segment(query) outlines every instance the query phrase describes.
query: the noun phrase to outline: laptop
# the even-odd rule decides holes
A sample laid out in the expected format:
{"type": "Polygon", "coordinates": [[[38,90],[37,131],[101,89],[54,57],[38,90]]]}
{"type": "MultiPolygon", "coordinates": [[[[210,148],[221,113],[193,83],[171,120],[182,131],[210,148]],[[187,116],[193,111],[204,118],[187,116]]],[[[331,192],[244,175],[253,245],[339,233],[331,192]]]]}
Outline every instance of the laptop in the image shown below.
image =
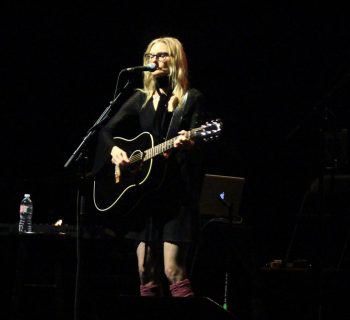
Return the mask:
{"type": "Polygon", "coordinates": [[[200,214],[202,216],[210,218],[225,218],[237,223],[242,223],[242,218],[239,213],[242,194],[245,182],[245,178],[241,177],[227,176],[223,175],[205,174],[203,182],[199,204],[200,214]]]}

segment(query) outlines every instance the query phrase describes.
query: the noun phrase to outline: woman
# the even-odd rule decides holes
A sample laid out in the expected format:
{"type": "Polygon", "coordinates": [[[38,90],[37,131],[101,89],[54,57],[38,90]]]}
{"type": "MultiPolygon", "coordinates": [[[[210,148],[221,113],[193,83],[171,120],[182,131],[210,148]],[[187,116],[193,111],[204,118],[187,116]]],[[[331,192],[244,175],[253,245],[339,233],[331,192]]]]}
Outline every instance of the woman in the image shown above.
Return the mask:
{"type": "Polygon", "coordinates": [[[189,87],[187,59],[183,46],[178,39],[171,37],[163,37],[154,40],[149,43],[144,54],[144,65],[155,64],[154,72],[144,72],[143,89],[137,89],[100,131],[99,136],[100,143],[110,156],[110,160],[122,172],[130,166],[130,155],[113,138],[117,134],[125,136],[147,131],[152,134],[156,144],[173,137],[174,141],[172,148],[154,159],[153,172],[156,170],[154,181],[162,181],[157,187],[156,191],[147,195],[136,209],[150,212],[150,214],[134,215],[127,234],[127,238],[135,240],[140,282],[140,295],[145,296],[154,296],[163,294],[162,283],[162,267],[169,283],[169,291],[173,297],[191,297],[193,293],[187,270],[187,255],[195,239],[198,228],[198,198],[202,180],[201,143],[187,134],[190,129],[200,127],[205,119],[203,95],[197,90],[189,87]]]}

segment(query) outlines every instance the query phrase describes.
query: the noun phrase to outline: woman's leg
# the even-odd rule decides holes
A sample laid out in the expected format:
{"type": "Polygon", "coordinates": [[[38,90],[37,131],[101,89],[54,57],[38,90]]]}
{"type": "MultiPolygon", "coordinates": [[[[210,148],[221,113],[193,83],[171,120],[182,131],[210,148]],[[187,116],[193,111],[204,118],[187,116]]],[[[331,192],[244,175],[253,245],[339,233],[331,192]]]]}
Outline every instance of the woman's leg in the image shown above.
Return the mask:
{"type": "Polygon", "coordinates": [[[188,249],[188,246],[184,244],[178,245],[173,243],[165,242],[163,250],[164,258],[164,271],[167,278],[170,284],[170,291],[173,297],[189,297],[194,295],[192,289],[191,284],[188,278],[187,279],[186,261],[188,249]]]}
{"type": "Polygon", "coordinates": [[[156,247],[148,245],[141,241],[138,246],[136,251],[138,264],[138,269],[140,281],[140,296],[157,296],[162,295],[161,285],[159,278],[159,253],[156,247]]]}

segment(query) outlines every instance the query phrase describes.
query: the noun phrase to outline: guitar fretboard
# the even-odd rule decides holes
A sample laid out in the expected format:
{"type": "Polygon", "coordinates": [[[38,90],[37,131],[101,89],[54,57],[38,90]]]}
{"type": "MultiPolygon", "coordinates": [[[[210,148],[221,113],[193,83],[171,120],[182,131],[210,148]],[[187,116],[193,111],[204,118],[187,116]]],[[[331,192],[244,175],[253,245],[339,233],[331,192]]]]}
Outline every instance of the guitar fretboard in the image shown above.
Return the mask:
{"type": "MultiPolygon", "coordinates": [[[[146,161],[164,152],[173,148],[174,142],[177,137],[174,137],[159,144],[142,152],[135,153],[130,159],[131,164],[132,163],[140,161],[146,161]]],[[[213,124],[192,129],[186,132],[187,139],[202,137],[209,137],[214,134],[218,134],[220,130],[219,124],[217,122],[214,126],[213,124]],[[213,127],[211,132],[205,130],[213,127]]]]}
{"type": "Polygon", "coordinates": [[[164,152],[173,148],[173,143],[174,145],[175,138],[173,138],[171,139],[159,144],[152,148],[145,150],[145,155],[143,159],[145,161],[146,161],[164,152]]]}
{"type": "MultiPolygon", "coordinates": [[[[143,159],[143,161],[146,161],[164,152],[173,148],[174,142],[177,137],[174,137],[155,146],[146,150],[145,151],[145,155],[143,159]]],[[[194,136],[193,135],[195,134],[193,133],[202,128],[195,128],[191,130],[186,132],[186,136],[188,140],[189,139],[194,136]]]]}

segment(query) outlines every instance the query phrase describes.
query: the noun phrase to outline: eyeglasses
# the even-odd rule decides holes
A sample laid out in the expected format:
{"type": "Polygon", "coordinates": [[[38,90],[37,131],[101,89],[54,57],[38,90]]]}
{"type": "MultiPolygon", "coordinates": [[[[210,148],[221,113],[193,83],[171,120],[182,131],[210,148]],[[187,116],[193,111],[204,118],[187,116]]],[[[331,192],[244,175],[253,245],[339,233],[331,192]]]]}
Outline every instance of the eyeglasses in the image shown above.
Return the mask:
{"type": "Polygon", "coordinates": [[[144,55],[145,59],[150,60],[154,58],[155,58],[160,61],[164,61],[168,56],[169,58],[169,53],[165,52],[160,52],[155,54],[147,53],[144,55]]]}

